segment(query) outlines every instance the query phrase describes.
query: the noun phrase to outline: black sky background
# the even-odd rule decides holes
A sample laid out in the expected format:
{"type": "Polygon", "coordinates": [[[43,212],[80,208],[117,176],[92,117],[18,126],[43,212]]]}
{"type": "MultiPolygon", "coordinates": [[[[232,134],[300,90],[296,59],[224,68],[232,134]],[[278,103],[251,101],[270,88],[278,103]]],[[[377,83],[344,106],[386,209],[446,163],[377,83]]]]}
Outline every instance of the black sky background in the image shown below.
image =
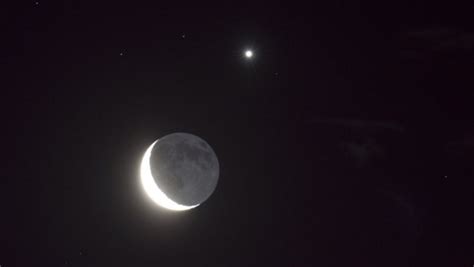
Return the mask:
{"type": "Polygon", "coordinates": [[[348,266],[472,266],[474,262],[473,172],[474,141],[473,48],[474,42],[473,5],[402,2],[386,3],[332,1],[312,3],[182,3],[102,1],[23,1],[5,6],[2,61],[3,84],[1,110],[4,146],[4,173],[0,189],[0,266],[348,266]],[[217,153],[222,171],[216,192],[198,209],[176,214],[161,210],[145,196],[138,180],[138,165],[145,150],[156,138],[177,131],[194,133],[207,141],[217,153]],[[241,56],[245,48],[253,49],[256,57],[249,62],[241,56]]]}

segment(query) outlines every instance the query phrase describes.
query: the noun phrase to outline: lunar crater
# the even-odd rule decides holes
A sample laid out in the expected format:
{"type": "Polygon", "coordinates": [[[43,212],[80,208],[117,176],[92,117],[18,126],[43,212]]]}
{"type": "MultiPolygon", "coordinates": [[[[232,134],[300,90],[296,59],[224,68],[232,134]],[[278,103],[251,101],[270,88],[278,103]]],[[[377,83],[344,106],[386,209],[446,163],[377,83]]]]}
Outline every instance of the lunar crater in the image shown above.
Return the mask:
{"type": "Polygon", "coordinates": [[[219,166],[216,155],[212,149],[205,141],[194,135],[183,133],[175,133],[162,138],[157,142],[152,151],[150,159],[150,166],[153,178],[160,189],[171,199],[182,205],[194,205],[199,204],[206,200],[212,193],[216,187],[219,173],[219,166]]]}

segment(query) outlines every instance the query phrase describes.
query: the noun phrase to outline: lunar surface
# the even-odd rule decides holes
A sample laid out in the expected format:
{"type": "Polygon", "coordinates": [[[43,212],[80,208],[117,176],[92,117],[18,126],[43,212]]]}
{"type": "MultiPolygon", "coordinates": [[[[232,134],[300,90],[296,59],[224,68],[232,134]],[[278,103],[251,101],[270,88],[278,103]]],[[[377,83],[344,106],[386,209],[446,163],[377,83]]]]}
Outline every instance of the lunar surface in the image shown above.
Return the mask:
{"type": "Polygon", "coordinates": [[[194,135],[185,133],[173,133],[158,140],[149,147],[143,159],[141,167],[141,175],[142,183],[147,193],[156,203],[165,208],[173,210],[184,210],[193,208],[204,202],[212,194],[216,187],[219,175],[219,164],[216,156],[209,144],[202,139],[194,135]]]}

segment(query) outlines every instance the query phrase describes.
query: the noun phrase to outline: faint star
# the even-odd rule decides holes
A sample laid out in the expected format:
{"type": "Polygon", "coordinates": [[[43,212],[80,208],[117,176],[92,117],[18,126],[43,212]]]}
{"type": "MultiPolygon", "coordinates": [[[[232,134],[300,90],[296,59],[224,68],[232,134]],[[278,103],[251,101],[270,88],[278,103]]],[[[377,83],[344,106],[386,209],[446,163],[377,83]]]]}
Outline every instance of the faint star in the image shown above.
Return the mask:
{"type": "Polygon", "coordinates": [[[123,53],[122,52],[118,55],[123,56],[123,53]]]}
{"type": "Polygon", "coordinates": [[[35,5],[39,5],[39,2],[35,2],[35,5]]]}
{"type": "Polygon", "coordinates": [[[184,39],[186,37],[185,34],[183,34],[180,36],[184,39]]]}

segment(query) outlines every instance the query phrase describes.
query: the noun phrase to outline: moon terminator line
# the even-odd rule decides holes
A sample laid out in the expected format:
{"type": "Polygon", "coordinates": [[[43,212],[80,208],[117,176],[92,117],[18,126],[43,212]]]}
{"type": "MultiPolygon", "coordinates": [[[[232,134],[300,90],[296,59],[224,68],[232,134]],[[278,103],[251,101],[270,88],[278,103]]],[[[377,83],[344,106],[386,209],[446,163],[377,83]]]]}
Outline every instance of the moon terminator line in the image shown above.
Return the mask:
{"type": "Polygon", "coordinates": [[[174,133],[165,136],[157,140],[148,147],[142,159],[140,170],[141,182],[144,189],[147,194],[155,203],[164,208],[169,210],[178,211],[188,210],[197,207],[207,199],[213,192],[217,184],[219,173],[219,164],[216,156],[209,144],[200,138],[194,135],[186,133],[174,133]]]}

